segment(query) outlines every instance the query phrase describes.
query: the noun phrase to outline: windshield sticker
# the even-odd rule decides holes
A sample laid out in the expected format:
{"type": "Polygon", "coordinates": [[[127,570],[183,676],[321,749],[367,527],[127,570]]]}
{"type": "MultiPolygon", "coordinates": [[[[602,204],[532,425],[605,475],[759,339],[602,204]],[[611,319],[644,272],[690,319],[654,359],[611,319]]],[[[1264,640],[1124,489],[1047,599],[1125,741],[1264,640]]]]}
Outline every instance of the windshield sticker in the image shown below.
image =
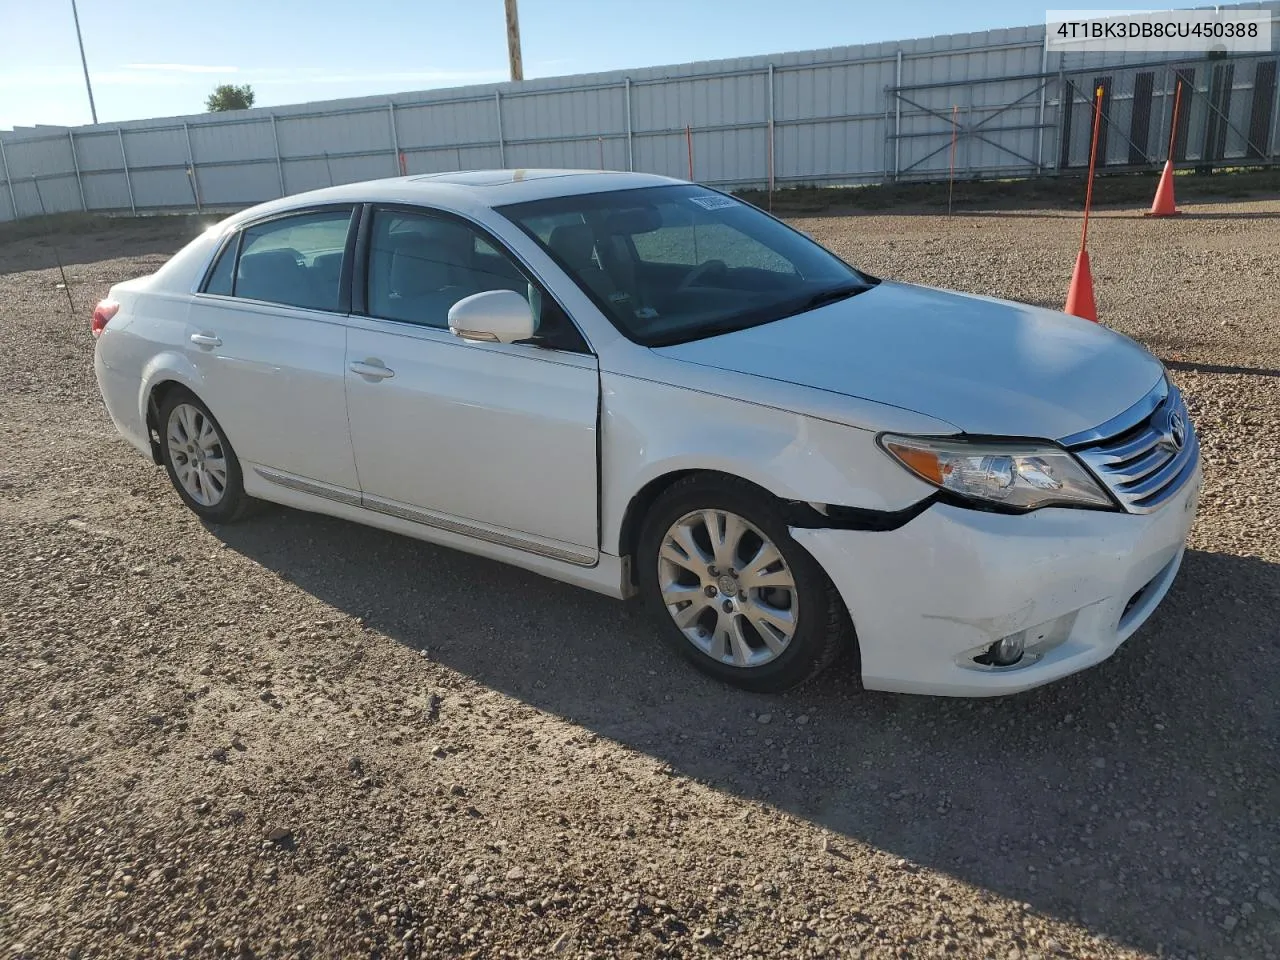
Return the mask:
{"type": "Polygon", "coordinates": [[[737,202],[730,197],[716,196],[702,196],[689,198],[694,204],[696,204],[706,210],[716,210],[736,206],[737,202]]]}

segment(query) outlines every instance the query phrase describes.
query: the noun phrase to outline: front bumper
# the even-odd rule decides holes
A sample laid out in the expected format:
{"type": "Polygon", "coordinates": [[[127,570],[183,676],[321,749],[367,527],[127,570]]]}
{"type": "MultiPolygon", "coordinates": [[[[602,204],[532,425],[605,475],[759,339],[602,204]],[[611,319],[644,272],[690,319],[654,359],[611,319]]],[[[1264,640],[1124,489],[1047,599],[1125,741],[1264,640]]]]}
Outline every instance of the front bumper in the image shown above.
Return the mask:
{"type": "Polygon", "coordinates": [[[863,684],[869,689],[952,696],[994,696],[1022,691],[1056,680],[1105,660],[1145,621],[1166,594],[1178,570],[1198,500],[1202,471],[1198,463],[1190,480],[1159,510],[1145,515],[1048,507],[1025,515],[996,514],[936,504],[895,531],[791,529],[792,536],[817,559],[840,592],[852,616],[858,636],[863,684]],[[1027,629],[1028,655],[1011,667],[983,666],[972,659],[994,641],[1027,629]]]}

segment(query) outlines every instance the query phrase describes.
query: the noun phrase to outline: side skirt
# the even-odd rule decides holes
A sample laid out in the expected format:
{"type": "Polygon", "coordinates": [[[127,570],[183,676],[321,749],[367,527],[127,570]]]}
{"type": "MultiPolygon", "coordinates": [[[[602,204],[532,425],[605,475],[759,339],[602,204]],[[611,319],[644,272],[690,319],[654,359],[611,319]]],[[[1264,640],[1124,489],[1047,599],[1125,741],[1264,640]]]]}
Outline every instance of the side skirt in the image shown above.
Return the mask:
{"type": "Polygon", "coordinates": [[[333,516],[503,562],[554,579],[620,599],[632,593],[625,586],[623,558],[603,552],[594,557],[573,546],[529,540],[379,498],[363,497],[354,491],[323,484],[243,461],[245,490],[250,496],[303,510],[333,516]]]}

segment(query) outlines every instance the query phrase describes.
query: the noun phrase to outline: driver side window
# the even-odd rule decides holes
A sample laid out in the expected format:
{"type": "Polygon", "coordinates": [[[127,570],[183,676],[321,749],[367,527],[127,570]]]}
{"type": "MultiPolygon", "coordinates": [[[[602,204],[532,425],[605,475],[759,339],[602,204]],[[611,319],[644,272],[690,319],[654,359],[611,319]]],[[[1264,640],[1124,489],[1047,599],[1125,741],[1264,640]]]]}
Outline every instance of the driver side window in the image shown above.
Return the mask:
{"type": "Polygon", "coordinates": [[[461,299],[482,291],[506,289],[528,296],[527,283],[512,262],[487,244],[481,249],[478,235],[464,224],[448,219],[398,211],[376,210],[373,217],[369,254],[368,305],[371,316],[414,323],[444,329],[448,327],[448,310],[461,299]]]}
{"type": "Polygon", "coordinates": [[[585,341],[552,298],[546,296],[512,259],[479,231],[465,223],[445,216],[391,209],[378,209],[373,212],[368,253],[367,311],[370,316],[448,330],[448,312],[456,302],[479,292],[511,290],[528,299],[535,316],[535,344],[587,353],[585,341]]]}

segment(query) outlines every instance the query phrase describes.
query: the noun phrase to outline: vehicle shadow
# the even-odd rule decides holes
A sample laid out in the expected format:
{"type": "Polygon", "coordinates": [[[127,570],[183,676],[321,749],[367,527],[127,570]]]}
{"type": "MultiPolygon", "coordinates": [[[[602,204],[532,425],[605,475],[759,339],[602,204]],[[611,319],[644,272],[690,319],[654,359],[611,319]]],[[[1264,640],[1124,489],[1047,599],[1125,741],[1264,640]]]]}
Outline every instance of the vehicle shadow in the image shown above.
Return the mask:
{"type": "Polygon", "coordinates": [[[1197,373],[1215,373],[1270,377],[1280,377],[1280,368],[1269,368],[1240,365],[1212,363],[1203,363],[1196,361],[1168,359],[1163,359],[1164,364],[1169,368],[1197,373]]]}
{"type": "Polygon", "coordinates": [[[1190,550],[1170,595],[1151,621],[1106,664],[1046,688],[1001,700],[966,701],[861,692],[847,661],[806,689],[777,697],[748,694],[707,680],[661,646],[645,611],[482,559],[329,518],[273,507],[252,522],[216,530],[223,542],[367,625],[492,688],[568,719],[731,795],[776,807],[831,831],[834,845],[865,843],[1148,951],[1260,957],[1262,943],[1280,944],[1280,916],[1256,902],[1261,890],[1280,896],[1280,708],[1280,625],[1255,614],[1280,609],[1280,565],[1246,557],[1190,550]]]}

